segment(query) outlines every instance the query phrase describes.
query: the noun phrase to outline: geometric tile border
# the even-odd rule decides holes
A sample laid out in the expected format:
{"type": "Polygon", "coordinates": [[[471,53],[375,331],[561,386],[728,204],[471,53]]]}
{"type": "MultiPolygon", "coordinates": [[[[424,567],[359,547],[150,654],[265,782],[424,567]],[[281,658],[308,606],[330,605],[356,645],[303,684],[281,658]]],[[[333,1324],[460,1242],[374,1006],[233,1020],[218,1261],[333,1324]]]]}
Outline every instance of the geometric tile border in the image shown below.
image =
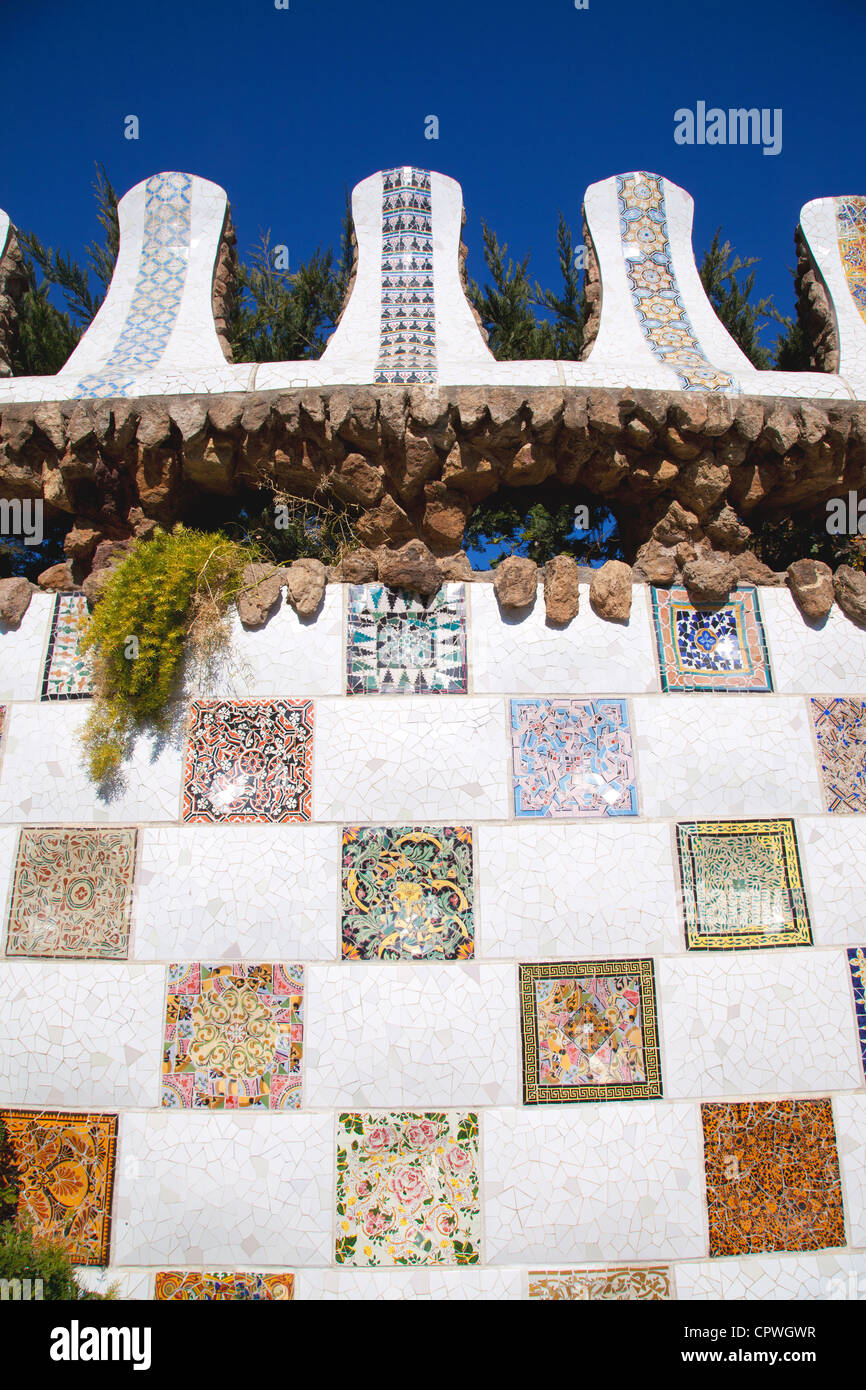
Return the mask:
{"type": "Polygon", "coordinates": [[[467,1265],[479,1262],[481,1226],[478,1161],[478,1122],[476,1114],[449,1112],[421,1113],[342,1113],[338,1119],[336,1263],[358,1266],[467,1265]]]}
{"type": "Polygon", "coordinates": [[[661,1097],[662,1087],[653,966],[652,960],[624,960],[521,964],[519,968],[523,1049],[523,1096],[525,1104],[640,1100],[661,1097]]]}
{"type": "Polygon", "coordinates": [[[155,1276],[155,1301],[217,1301],[240,1300],[288,1301],[294,1299],[294,1274],[270,1274],[246,1272],[210,1272],[160,1271],[155,1276]]]}
{"type": "Polygon", "coordinates": [[[394,694],[398,695],[457,694],[467,693],[465,594],[463,583],[446,583],[426,602],[409,592],[380,585],[350,585],[348,593],[347,694],[394,694]]]}
{"type": "Polygon", "coordinates": [[[718,607],[709,608],[693,606],[684,587],[663,590],[652,587],[653,615],[663,691],[692,691],[773,692],[773,683],[757,592],[754,588],[737,588],[727,602],[718,607]]]}
{"type": "Polygon", "coordinates": [[[348,959],[412,960],[423,959],[450,960],[472,958],[474,950],[472,831],[468,828],[425,826],[407,827],[350,827],[342,831],[342,955],[348,959]]]}
{"type": "Polygon", "coordinates": [[[162,1071],[162,1106],[171,1108],[248,1109],[298,1109],[301,1102],[301,1065],[303,1042],[303,966],[282,964],[192,964],[170,964],[162,1071]]]}
{"type": "Polygon", "coordinates": [[[436,325],[434,303],[432,205],[430,172],[411,167],[382,171],[381,310],[379,352],[373,380],[381,384],[437,382],[436,325]]]}
{"type": "Polygon", "coordinates": [[[854,994],[856,1017],[863,1069],[866,1076],[866,948],[848,948],[848,958],[854,994]]]}
{"type": "Polygon", "coordinates": [[[669,1267],[661,1266],[631,1266],[601,1269],[577,1269],[531,1270],[529,1274],[529,1298],[542,1300],[603,1301],[635,1300],[648,1301],[670,1300],[673,1296],[669,1267]]]}
{"type": "Polygon", "coordinates": [[[704,1146],[710,1253],[713,1257],[787,1251],[806,1252],[845,1245],[845,1230],[839,1166],[830,1099],[701,1104],[704,1146]]]}
{"type": "Polygon", "coordinates": [[[44,667],[41,697],[43,701],[80,699],[93,696],[92,669],[89,655],[81,651],[82,626],[88,616],[87,598],[82,594],[58,594],[55,601],[49,642],[44,667]]]}
{"type": "Polygon", "coordinates": [[[515,816],[520,817],[612,817],[638,814],[635,765],[627,703],[625,699],[515,699],[511,700],[512,771],[515,816]]]}
{"type": "Polygon", "coordinates": [[[109,1261],[112,1199],[118,1119],[114,1114],[44,1112],[3,1109],[0,1114],[19,1168],[19,1215],[32,1219],[39,1234],[64,1241],[75,1264],[105,1266],[109,1261]]]}
{"type": "Polygon", "coordinates": [[[183,817],[184,822],[277,823],[302,822],[310,820],[314,709],[312,700],[195,700],[191,704],[185,766],[183,817]]]}
{"type": "Polygon", "coordinates": [[[137,831],[131,828],[39,827],[20,830],[9,913],[6,956],[94,959],[127,959],[129,952],[129,936],[135,867],[137,831]]]}
{"type": "Polygon", "coordinates": [[[866,699],[811,697],[810,706],[817,744],[826,808],[829,813],[863,813],[866,809],[866,699]]]}
{"type": "Polygon", "coordinates": [[[679,823],[675,829],[688,950],[736,949],[812,945],[812,939],[793,819],[761,821],[679,823]]]}

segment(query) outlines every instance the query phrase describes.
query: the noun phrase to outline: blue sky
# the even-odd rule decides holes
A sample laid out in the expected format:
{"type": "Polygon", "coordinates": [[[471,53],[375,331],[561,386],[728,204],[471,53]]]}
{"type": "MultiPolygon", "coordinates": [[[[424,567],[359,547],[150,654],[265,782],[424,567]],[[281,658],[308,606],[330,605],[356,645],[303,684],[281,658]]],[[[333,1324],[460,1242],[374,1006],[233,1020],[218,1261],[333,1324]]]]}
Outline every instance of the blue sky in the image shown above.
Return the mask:
{"type": "Polygon", "coordinates": [[[481,220],[484,216],[515,254],[533,249],[532,270],[546,283],[555,275],[555,226],[560,207],[577,232],[584,188],[596,179],[636,167],[662,173],[688,188],[696,200],[695,242],[699,253],[718,224],[740,252],[761,256],[757,288],[792,310],[793,230],[801,204],[815,196],[865,191],[863,80],[866,20],[864,0],[730,0],[719,6],[696,0],[589,0],[589,10],[576,11],[573,0],[458,0],[402,5],[379,0],[291,0],[288,12],[268,0],[34,0],[3,11],[4,80],[0,92],[0,203],[15,223],[76,256],[97,232],[91,188],[94,160],[102,160],[119,192],[159,169],[177,168],[212,178],[228,190],[243,252],[269,227],[274,242],[289,245],[292,264],[338,236],[344,190],[377,169],[409,161],[450,174],[464,185],[471,275],[482,277],[481,220]],[[673,143],[674,110],[699,102],[783,109],[783,152],[770,158],[754,147],[682,147],[673,143]],[[140,117],[140,140],[122,138],[127,114],[140,117]],[[440,140],[424,140],[424,118],[439,116],[440,140]]]}

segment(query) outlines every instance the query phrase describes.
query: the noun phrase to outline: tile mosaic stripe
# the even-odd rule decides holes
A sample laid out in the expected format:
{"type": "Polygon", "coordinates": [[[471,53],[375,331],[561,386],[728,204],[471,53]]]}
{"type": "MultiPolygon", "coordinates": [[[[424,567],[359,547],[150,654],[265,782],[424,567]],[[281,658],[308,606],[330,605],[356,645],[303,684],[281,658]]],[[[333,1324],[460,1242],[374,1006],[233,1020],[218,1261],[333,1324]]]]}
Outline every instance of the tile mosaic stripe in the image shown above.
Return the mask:
{"type": "Polygon", "coordinates": [[[48,647],[44,668],[41,695],[42,700],[66,700],[88,698],[93,694],[91,658],[81,651],[82,625],[88,616],[87,601],[83,594],[58,594],[55,601],[48,647]]]}
{"type": "Polygon", "coordinates": [[[866,196],[836,197],[835,204],[839,250],[849,289],[862,318],[866,323],[866,196]]]}
{"type": "Polygon", "coordinates": [[[864,1074],[866,1076],[866,948],[862,947],[848,948],[848,958],[854,994],[857,1028],[864,1074]]]}
{"type": "Polygon", "coordinates": [[[415,383],[435,383],[437,378],[431,174],[410,166],[383,171],[382,178],[381,322],[379,355],[374,376],[376,384],[415,383]]]}

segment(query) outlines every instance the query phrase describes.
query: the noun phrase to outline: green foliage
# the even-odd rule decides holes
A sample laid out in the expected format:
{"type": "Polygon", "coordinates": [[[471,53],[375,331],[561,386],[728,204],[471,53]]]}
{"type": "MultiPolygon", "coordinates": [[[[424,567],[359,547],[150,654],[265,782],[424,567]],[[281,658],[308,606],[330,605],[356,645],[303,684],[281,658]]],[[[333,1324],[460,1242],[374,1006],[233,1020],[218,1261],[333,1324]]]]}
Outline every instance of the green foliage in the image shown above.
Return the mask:
{"type": "Polygon", "coordinates": [[[498,360],[577,359],[582,343],[586,309],[580,273],[575,269],[575,249],[571,232],[560,212],[557,236],[558,258],[563,285],[560,295],[530,282],[528,273],[530,252],[519,263],[507,258],[508,245],[500,243],[491,228],[482,222],[485,261],[490,279],[483,289],[473,280],[469,287],[469,296],[489,336],[490,349],[498,360]],[[550,313],[553,319],[538,318],[535,309],[550,313]]]}
{"type": "Polygon", "coordinates": [[[286,565],[299,558],[317,558],[325,564],[337,564],[345,553],[359,545],[355,526],[362,509],[356,505],[343,502],[324,491],[321,497],[305,498],[277,491],[258,495],[236,520],[226,519],[223,526],[227,533],[245,545],[251,545],[264,557],[279,565],[286,565]]]}
{"type": "Polygon", "coordinates": [[[773,570],[782,571],[796,559],[809,558],[822,561],[834,569],[843,563],[859,570],[866,570],[866,537],[829,534],[826,529],[826,512],[822,509],[812,514],[767,520],[755,527],[751,545],[758,557],[773,570]]]}
{"type": "Polygon", "coordinates": [[[734,253],[729,241],[721,242],[721,229],[717,229],[710,246],[704,255],[699,272],[704,289],[719,319],[755,367],[764,371],[773,366],[772,353],[758,341],[767,321],[772,319],[785,325],[791,323],[778,314],[770,297],[752,301],[758,258],[742,259],[734,253]],[[748,272],[743,279],[737,278],[748,272]]]}
{"type": "Polygon", "coordinates": [[[40,1236],[30,1226],[7,1223],[0,1225],[0,1280],[31,1280],[31,1289],[36,1289],[35,1280],[42,1280],[41,1299],[47,1301],[101,1301],[116,1298],[116,1290],[113,1286],[106,1294],[91,1292],[78,1283],[70,1256],[62,1242],[49,1240],[40,1236]]]}
{"type": "Polygon", "coordinates": [[[229,604],[241,591],[244,566],[256,553],[219,533],[201,533],[178,526],[170,533],[159,531],[149,541],[138,541],[110,578],[86,627],[82,645],[95,650],[95,705],[82,734],[92,779],[100,783],[117,772],[136,731],[146,725],[164,731],[170,702],[188,649],[204,656],[212,655],[226,639],[225,615],[229,604]]]}
{"type": "Polygon", "coordinates": [[[559,554],[569,554],[588,564],[612,558],[622,558],[622,548],[614,519],[608,510],[589,497],[583,498],[577,490],[553,480],[532,488],[503,488],[477,504],[469,518],[464,535],[465,549],[478,549],[498,545],[504,546],[502,552],[489,560],[492,568],[508,554],[521,554],[542,564],[559,554]],[[588,506],[593,527],[585,532],[575,532],[574,521],[575,506],[583,502],[588,506]]]}
{"type": "Polygon", "coordinates": [[[4,1225],[12,1221],[16,1215],[18,1196],[18,1168],[6,1128],[0,1119],[0,1232],[4,1225]]]}

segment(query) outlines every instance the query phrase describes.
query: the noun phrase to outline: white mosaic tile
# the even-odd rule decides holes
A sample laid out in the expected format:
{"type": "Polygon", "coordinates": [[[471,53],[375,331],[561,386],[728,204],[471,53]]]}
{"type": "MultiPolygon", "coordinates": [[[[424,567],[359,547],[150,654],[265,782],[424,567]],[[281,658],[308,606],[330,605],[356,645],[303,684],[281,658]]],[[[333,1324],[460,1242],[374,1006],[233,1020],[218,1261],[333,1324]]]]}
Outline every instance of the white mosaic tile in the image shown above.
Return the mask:
{"type": "Polygon", "coordinates": [[[186,1266],[213,1268],[266,1265],[291,1269],[304,1265],[327,1265],[332,1259],[332,1226],[335,1188],[333,1119],[330,1115],[175,1112],[124,1115],[121,1119],[116,1181],[113,1257],[117,1265],[186,1266]]]}
{"type": "Polygon", "coordinates": [[[755,695],[736,695],[725,692],[634,697],[632,701],[639,793],[644,816],[683,819],[724,819],[820,813],[823,807],[806,703],[802,698],[755,695]]]}
{"type": "Polygon", "coordinates": [[[88,715],[87,701],[70,704],[17,704],[9,712],[3,734],[3,755],[0,764],[0,822],[15,822],[59,824],[65,822],[129,823],[179,820],[182,758],[178,740],[159,743],[148,734],[139,738],[117,788],[104,795],[88,778],[78,734],[88,715]]]}
{"type": "Polygon", "coordinates": [[[302,621],[282,593],[280,603],[262,629],[246,630],[235,613],[231,616],[231,645],[208,672],[192,671],[185,687],[187,695],[214,698],[300,698],[321,695],[341,695],[343,686],[343,585],[327,585],[321,610],[314,619],[302,621]]]}
{"type": "Polygon", "coordinates": [[[848,1238],[851,1246],[866,1246],[866,1094],[834,1096],[833,1107],[838,1151],[842,1175],[844,1200],[848,1238]]]}
{"type": "Polygon", "coordinates": [[[153,828],[141,832],[134,924],[133,953],[137,959],[205,959],[209,960],[336,959],[339,955],[337,919],[340,869],[339,829],[328,825],[238,825],[230,824],[153,828]]]}
{"type": "Polygon", "coordinates": [[[151,1300],[153,1296],[153,1276],[150,1272],[133,1269],[119,1269],[113,1266],[105,1268],[82,1266],[75,1269],[76,1278],[79,1284],[92,1291],[103,1295],[112,1289],[118,1301],[143,1300],[151,1300]]]}
{"type": "Polygon", "coordinates": [[[866,899],[866,817],[826,816],[801,820],[798,824],[798,842],[806,879],[807,898],[815,943],[860,945],[866,938],[866,924],[864,920],[864,903],[866,899]]]}
{"type": "Polygon", "coordinates": [[[818,627],[806,622],[788,589],[762,588],[760,599],[776,689],[781,694],[789,693],[808,694],[831,692],[835,695],[861,694],[866,686],[866,631],[852,623],[835,604],[825,622],[818,627]]]}
{"type": "Polygon", "coordinates": [[[467,1267],[454,1269],[437,1268],[320,1269],[306,1269],[300,1272],[296,1289],[296,1299],[308,1300],[375,1301],[431,1300],[448,1301],[480,1300],[491,1301],[518,1300],[522,1298],[522,1271],[514,1268],[490,1269],[467,1267]]]}
{"type": "Polygon", "coordinates": [[[845,952],[803,949],[684,956],[657,962],[665,1095],[674,1099],[833,1091],[857,1088],[862,1081],[845,952]]]}
{"type": "Polygon", "coordinates": [[[562,694],[655,692],[658,688],[647,586],[634,586],[632,610],[628,624],[609,623],[596,616],[589,604],[589,585],[580,585],[580,610],[566,627],[547,626],[541,585],[533,609],[520,616],[508,616],[501,611],[491,584],[473,584],[467,587],[470,599],[470,667],[475,694],[562,694]]]}
{"type": "Polygon", "coordinates": [[[684,1300],[743,1300],[752,1301],[801,1300],[840,1301],[866,1298],[866,1252],[828,1252],[783,1257],[761,1256],[742,1260],[730,1259],[680,1264],[675,1268],[678,1297],[684,1300]]]}
{"type": "Polygon", "coordinates": [[[478,827],[479,898],[480,917],[476,950],[478,956],[522,959],[634,953],[645,956],[680,949],[675,870],[670,832],[667,826],[614,822],[541,823],[526,821],[516,824],[478,827]]]}
{"type": "Polygon", "coordinates": [[[858,260],[858,240],[862,244],[863,212],[857,213],[855,200],[850,198],[823,197],[810,201],[801,210],[800,225],[830,296],[839,340],[839,373],[853,385],[855,395],[861,399],[866,391],[866,315],[854,295],[849,277],[854,280],[859,272],[862,287],[862,259],[858,260]],[[851,225],[845,239],[850,263],[846,271],[838,213],[845,207],[851,225]],[[857,225],[862,229],[859,239],[856,234],[857,225]]]}
{"type": "Polygon", "coordinates": [[[399,702],[382,697],[356,697],[338,700],[321,699],[316,702],[316,742],[313,795],[315,820],[330,820],[409,823],[427,818],[461,824],[481,819],[504,818],[508,813],[507,780],[509,754],[504,701],[456,696],[419,698],[399,702]]]}
{"type": "Polygon", "coordinates": [[[115,962],[103,963],[7,961],[0,964],[0,1101],[9,1105],[104,1108],[157,1105],[165,975],[164,969],[115,962]]]}
{"type": "Polygon", "coordinates": [[[705,1251],[702,1148],[697,1106],[652,1102],[519,1110],[486,1110],[482,1127],[483,1196],[485,1207],[487,1261],[495,1264],[532,1264],[538,1267],[582,1261],[701,1257],[705,1251]]]}
{"type": "Polygon", "coordinates": [[[7,923],[9,899],[14,871],[18,839],[18,830],[11,826],[0,826],[0,911],[3,915],[0,921],[0,937],[4,936],[7,923]]]}
{"type": "Polygon", "coordinates": [[[512,966],[482,965],[472,962],[384,964],[344,963],[331,966],[313,965],[308,968],[305,1040],[305,1103],[312,1108],[329,1106],[350,1109],[444,1108],[516,1103],[519,1096],[516,978],[512,966]]]}
{"type": "Polygon", "coordinates": [[[0,703],[12,701],[30,701],[38,699],[41,691],[43,664],[55,599],[54,594],[39,594],[32,595],[29,606],[18,627],[14,628],[0,624],[0,703]]]}

